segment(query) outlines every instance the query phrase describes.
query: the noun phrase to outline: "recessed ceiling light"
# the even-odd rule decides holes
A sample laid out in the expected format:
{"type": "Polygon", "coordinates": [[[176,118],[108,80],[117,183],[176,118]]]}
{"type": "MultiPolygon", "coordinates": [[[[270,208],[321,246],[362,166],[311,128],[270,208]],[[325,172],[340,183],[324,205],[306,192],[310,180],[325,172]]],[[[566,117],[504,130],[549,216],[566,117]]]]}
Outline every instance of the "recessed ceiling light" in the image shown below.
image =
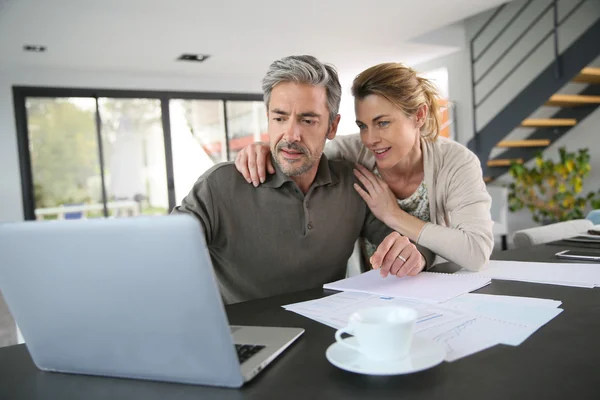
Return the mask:
{"type": "Polygon", "coordinates": [[[36,45],[24,45],[23,48],[24,51],[33,52],[45,52],[46,50],[46,46],[36,45]]]}
{"type": "Polygon", "coordinates": [[[180,56],[177,60],[181,61],[185,61],[202,62],[209,58],[211,56],[204,54],[197,54],[185,53],[180,56]]]}

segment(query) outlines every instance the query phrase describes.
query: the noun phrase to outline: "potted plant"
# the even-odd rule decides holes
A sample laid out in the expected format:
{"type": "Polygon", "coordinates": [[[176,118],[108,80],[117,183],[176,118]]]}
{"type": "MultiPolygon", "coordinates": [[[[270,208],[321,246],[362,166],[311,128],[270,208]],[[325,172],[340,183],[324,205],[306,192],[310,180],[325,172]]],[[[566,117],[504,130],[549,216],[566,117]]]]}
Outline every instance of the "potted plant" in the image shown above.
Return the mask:
{"type": "Polygon", "coordinates": [[[509,190],[508,199],[509,210],[513,212],[526,208],[530,210],[536,222],[546,224],[575,219],[584,218],[586,208],[589,203],[595,208],[600,205],[600,200],[596,192],[582,193],[583,187],[583,179],[591,172],[589,149],[580,149],[576,152],[567,152],[563,146],[559,151],[559,161],[547,160],[543,158],[540,151],[535,158],[535,165],[529,168],[522,164],[513,162],[508,170],[514,181],[508,186],[509,190]]]}

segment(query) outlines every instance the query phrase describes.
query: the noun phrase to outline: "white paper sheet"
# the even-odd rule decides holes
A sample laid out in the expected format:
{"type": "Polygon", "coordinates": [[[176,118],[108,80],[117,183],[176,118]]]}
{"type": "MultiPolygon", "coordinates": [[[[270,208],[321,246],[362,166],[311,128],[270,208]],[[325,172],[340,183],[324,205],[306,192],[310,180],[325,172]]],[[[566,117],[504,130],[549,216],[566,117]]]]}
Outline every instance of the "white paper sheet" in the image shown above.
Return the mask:
{"type": "Polygon", "coordinates": [[[367,293],[411,300],[433,303],[443,302],[455,297],[478,289],[490,283],[491,279],[485,276],[448,274],[439,273],[423,272],[415,276],[407,276],[400,278],[393,276],[383,278],[378,270],[371,271],[345,279],[323,285],[327,289],[367,293]]]}
{"type": "Polygon", "coordinates": [[[352,292],[343,292],[323,298],[315,300],[283,306],[287,310],[296,312],[307,317],[317,320],[329,326],[339,329],[348,325],[348,320],[351,314],[361,308],[394,305],[409,307],[418,311],[418,317],[415,330],[417,332],[428,327],[445,323],[462,317],[463,313],[459,310],[443,309],[425,303],[415,302],[369,294],[352,292]]]}
{"type": "Polygon", "coordinates": [[[562,302],[555,300],[521,297],[487,295],[481,294],[466,294],[437,305],[356,292],[343,292],[323,298],[284,306],[284,308],[336,329],[347,326],[349,316],[360,308],[393,304],[411,307],[417,310],[419,315],[415,329],[415,334],[444,344],[447,352],[446,361],[453,361],[501,343],[516,346],[520,344],[542,326],[558,315],[563,310],[558,307],[562,302]]]}
{"type": "Polygon", "coordinates": [[[528,282],[592,288],[596,286],[600,286],[600,265],[596,264],[572,263],[549,263],[490,260],[487,264],[485,268],[478,272],[459,271],[454,275],[481,276],[485,276],[493,279],[523,281],[528,282]]]}
{"type": "Polygon", "coordinates": [[[435,326],[417,333],[417,335],[433,340],[444,345],[446,349],[446,356],[445,360],[451,362],[494,346],[500,343],[503,337],[518,335],[523,328],[478,316],[472,315],[459,320],[442,325],[435,326]]]}
{"type": "Polygon", "coordinates": [[[561,313],[562,309],[557,308],[562,302],[553,300],[477,294],[467,294],[446,302],[443,306],[461,311],[472,315],[476,315],[501,324],[512,324],[514,333],[504,329],[500,343],[515,346],[519,345],[540,328],[561,313]]]}
{"type": "Polygon", "coordinates": [[[517,296],[498,295],[475,293],[468,293],[451,300],[450,302],[466,302],[475,301],[479,303],[488,302],[496,304],[504,304],[521,306],[526,305],[526,306],[547,307],[555,308],[560,306],[562,302],[558,300],[517,296]]]}

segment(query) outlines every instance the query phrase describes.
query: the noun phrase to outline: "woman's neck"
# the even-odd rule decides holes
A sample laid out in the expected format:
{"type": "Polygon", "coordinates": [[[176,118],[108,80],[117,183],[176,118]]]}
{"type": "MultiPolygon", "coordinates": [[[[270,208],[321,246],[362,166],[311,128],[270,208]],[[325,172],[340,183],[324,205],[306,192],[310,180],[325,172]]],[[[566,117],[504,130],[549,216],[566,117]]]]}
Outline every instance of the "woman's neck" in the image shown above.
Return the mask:
{"type": "Polygon", "coordinates": [[[394,180],[410,181],[413,176],[418,175],[421,177],[424,172],[423,161],[423,155],[420,143],[420,137],[418,137],[410,152],[401,160],[393,166],[387,169],[378,169],[379,172],[386,181],[396,181],[394,180]]]}

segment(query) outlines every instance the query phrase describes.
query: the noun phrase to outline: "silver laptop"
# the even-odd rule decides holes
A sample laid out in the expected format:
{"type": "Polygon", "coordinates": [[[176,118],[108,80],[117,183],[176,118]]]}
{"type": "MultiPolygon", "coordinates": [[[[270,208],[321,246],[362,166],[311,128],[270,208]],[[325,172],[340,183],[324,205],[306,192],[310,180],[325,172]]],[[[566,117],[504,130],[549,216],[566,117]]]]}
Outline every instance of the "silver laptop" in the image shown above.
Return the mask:
{"type": "Polygon", "coordinates": [[[190,215],[46,222],[27,222],[0,225],[0,289],[19,327],[34,362],[42,370],[232,387],[239,387],[252,378],[301,335],[304,330],[295,328],[229,326],[200,224],[190,215]]]}

